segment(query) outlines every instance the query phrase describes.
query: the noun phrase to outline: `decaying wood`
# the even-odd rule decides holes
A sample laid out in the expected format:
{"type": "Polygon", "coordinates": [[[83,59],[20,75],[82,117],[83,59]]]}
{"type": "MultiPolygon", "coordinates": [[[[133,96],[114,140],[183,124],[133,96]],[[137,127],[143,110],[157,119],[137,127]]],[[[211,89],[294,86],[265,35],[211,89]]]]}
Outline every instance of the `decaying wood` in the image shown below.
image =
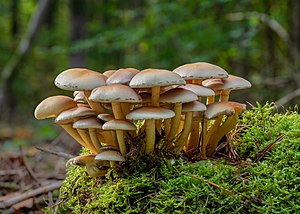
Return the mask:
{"type": "Polygon", "coordinates": [[[46,185],[30,191],[11,197],[2,201],[0,197],[0,209],[5,209],[10,207],[18,203],[33,197],[50,192],[61,187],[63,181],[56,181],[56,182],[46,185]]]}

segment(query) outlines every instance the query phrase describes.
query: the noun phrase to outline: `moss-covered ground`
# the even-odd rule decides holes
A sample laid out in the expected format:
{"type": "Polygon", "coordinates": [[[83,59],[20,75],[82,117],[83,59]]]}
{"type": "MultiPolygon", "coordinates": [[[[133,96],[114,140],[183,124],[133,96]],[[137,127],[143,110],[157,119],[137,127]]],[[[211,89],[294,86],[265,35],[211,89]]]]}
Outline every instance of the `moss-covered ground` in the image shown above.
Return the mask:
{"type": "Polygon", "coordinates": [[[274,106],[267,104],[263,106],[258,105],[243,113],[236,128],[229,137],[230,141],[215,155],[219,157],[214,160],[189,161],[186,157],[177,157],[170,159],[160,157],[158,161],[146,159],[149,164],[138,161],[133,170],[127,170],[128,164],[118,172],[110,171],[106,178],[92,178],[86,175],[84,168],[75,166],[70,168],[66,179],[61,189],[61,200],[56,212],[61,213],[189,213],[300,213],[300,119],[297,111],[287,110],[283,113],[276,113],[274,106]],[[148,167],[150,163],[155,163],[153,167],[148,167]]]}

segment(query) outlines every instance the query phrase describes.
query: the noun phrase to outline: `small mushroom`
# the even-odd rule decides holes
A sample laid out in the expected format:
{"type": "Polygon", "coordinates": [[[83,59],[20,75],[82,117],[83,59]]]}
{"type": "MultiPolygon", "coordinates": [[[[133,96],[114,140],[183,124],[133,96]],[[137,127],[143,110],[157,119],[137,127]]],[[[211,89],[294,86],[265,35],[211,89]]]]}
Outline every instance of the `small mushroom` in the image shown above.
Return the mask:
{"type": "Polygon", "coordinates": [[[111,168],[115,167],[116,163],[114,162],[124,162],[125,160],[125,159],[120,152],[119,152],[115,150],[108,150],[104,151],[99,154],[95,157],[95,160],[109,161],[110,162],[110,166],[111,168]]]}
{"type": "Polygon", "coordinates": [[[136,126],[128,121],[127,120],[117,119],[113,119],[115,120],[111,120],[103,124],[102,128],[104,129],[102,130],[115,130],[116,132],[118,142],[120,151],[123,156],[125,157],[127,152],[126,150],[126,146],[124,138],[124,131],[135,130],[136,130],[136,126]]]}
{"type": "Polygon", "coordinates": [[[154,151],[155,141],[155,120],[160,120],[174,117],[175,113],[171,110],[160,107],[142,107],[137,109],[136,109],[126,115],[126,119],[135,120],[145,120],[146,126],[146,146],[145,151],[148,155],[154,151]]]}
{"type": "Polygon", "coordinates": [[[78,156],[67,161],[66,166],[74,165],[81,166],[85,166],[87,174],[92,177],[103,177],[107,173],[107,169],[108,169],[110,165],[108,161],[102,160],[96,160],[94,154],[86,154],[88,155],[84,155],[78,156]]]}

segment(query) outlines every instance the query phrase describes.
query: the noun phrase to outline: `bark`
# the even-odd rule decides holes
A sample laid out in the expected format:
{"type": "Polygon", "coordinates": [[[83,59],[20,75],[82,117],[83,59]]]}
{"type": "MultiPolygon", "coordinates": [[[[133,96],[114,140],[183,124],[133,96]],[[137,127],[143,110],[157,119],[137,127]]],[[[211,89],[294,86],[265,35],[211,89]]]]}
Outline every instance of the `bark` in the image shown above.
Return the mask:
{"type": "MultiPolygon", "coordinates": [[[[70,27],[71,25],[70,33],[70,37],[71,47],[78,42],[86,38],[86,28],[87,16],[86,1],[82,0],[73,0],[71,1],[70,2],[70,27]]],[[[70,66],[73,67],[85,67],[86,65],[86,52],[82,50],[75,50],[72,52],[71,50],[70,57],[70,66]]]]}

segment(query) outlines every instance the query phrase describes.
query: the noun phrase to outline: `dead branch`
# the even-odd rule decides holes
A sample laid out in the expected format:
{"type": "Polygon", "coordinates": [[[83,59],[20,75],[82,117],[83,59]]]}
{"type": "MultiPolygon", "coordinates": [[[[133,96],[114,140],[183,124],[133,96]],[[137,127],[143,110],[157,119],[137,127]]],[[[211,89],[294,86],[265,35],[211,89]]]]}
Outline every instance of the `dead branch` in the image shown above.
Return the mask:
{"type": "Polygon", "coordinates": [[[48,149],[36,146],[35,148],[43,152],[58,156],[58,157],[62,157],[68,159],[74,158],[74,156],[66,153],[62,152],[53,151],[48,149]]]}
{"type": "Polygon", "coordinates": [[[44,194],[59,188],[62,184],[63,181],[57,181],[53,183],[45,186],[40,187],[34,190],[23,193],[19,195],[14,196],[8,199],[1,201],[0,202],[0,209],[5,209],[12,206],[13,205],[25,200],[39,195],[44,194]]]}
{"type": "Polygon", "coordinates": [[[294,99],[298,97],[299,95],[300,97],[300,88],[299,88],[294,91],[289,93],[283,97],[276,101],[275,100],[275,105],[278,106],[282,106],[294,99]]]}

